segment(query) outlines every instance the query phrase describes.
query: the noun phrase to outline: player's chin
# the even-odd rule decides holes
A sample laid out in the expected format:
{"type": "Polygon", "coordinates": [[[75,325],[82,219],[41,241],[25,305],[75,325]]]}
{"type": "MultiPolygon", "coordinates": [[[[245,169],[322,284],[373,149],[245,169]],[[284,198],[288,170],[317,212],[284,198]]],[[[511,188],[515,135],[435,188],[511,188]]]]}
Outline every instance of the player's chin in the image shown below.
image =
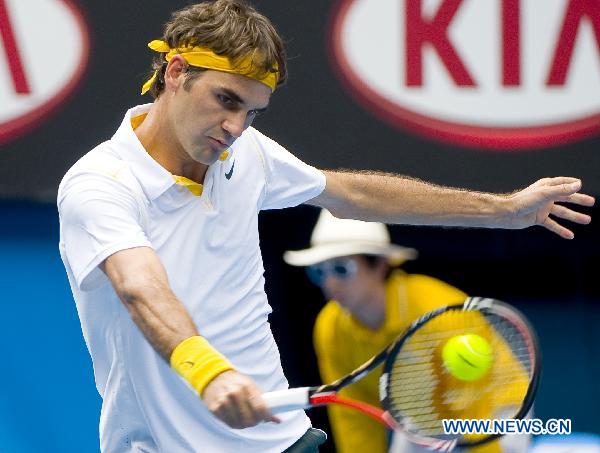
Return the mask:
{"type": "Polygon", "coordinates": [[[207,165],[211,165],[215,163],[218,159],[221,153],[216,152],[209,148],[210,149],[202,149],[189,153],[193,160],[201,164],[207,165]]]}

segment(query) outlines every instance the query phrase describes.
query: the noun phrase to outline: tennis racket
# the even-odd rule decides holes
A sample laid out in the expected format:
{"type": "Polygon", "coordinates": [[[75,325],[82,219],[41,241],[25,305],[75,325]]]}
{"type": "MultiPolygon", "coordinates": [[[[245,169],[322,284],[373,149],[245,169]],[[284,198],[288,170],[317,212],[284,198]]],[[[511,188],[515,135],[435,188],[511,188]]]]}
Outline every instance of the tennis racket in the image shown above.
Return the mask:
{"type": "Polygon", "coordinates": [[[490,298],[467,298],[464,303],[441,307],[418,318],[388,347],[349,374],[329,384],[313,387],[304,387],[266,393],[263,397],[273,412],[277,413],[332,404],[347,406],[367,414],[393,430],[401,431],[413,443],[435,451],[450,451],[456,447],[470,447],[483,444],[501,436],[497,434],[451,435],[444,432],[442,419],[521,419],[529,412],[536,394],[540,371],[539,347],[533,330],[522,314],[508,304],[490,298]],[[442,357],[442,349],[449,339],[464,334],[474,334],[484,338],[491,346],[493,358],[484,376],[474,380],[459,379],[449,372],[442,357]],[[383,363],[384,367],[380,379],[379,392],[382,409],[337,395],[340,390],[364,377],[383,363]]]}

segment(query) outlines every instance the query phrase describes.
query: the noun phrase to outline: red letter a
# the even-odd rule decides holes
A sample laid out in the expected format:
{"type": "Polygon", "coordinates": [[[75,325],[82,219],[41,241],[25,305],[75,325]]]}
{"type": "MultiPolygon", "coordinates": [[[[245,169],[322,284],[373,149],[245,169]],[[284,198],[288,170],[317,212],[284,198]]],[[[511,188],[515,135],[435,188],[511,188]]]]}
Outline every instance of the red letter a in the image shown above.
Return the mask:
{"type": "Polygon", "coordinates": [[[571,0],[568,6],[554,55],[549,75],[546,83],[550,86],[564,85],[566,80],[568,69],[571,61],[576,40],[580,25],[584,17],[589,18],[592,24],[598,48],[600,51],[600,2],[597,0],[571,0]]]}

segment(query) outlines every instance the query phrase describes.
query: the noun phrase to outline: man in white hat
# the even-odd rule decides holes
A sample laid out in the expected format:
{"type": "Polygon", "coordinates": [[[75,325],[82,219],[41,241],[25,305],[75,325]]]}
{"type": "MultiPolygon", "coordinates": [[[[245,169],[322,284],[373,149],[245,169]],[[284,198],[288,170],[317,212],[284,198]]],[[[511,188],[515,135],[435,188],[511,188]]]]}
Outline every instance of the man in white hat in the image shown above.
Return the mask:
{"type": "MultiPolygon", "coordinates": [[[[467,294],[437,279],[423,275],[410,275],[393,267],[417,257],[416,250],[392,244],[385,224],[335,218],[328,210],[322,210],[312,235],[310,249],[285,252],[284,261],[295,266],[306,266],[310,279],[321,288],[328,302],[318,315],[314,331],[314,343],[321,375],[324,382],[330,382],[348,373],[380,351],[417,317],[441,305],[463,301],[467,294]]],[[[332,405],[327,408],[338,453],[357,452],[384,453],[388,449],[386,432],[383,426],[357,411],[332,405]]],[[[379,406],[378,379],[380,373],[375,372],[342,391],[343,395],[379,406]]],[[[488,451],[500,451],[493,448],[488,451]]]]}

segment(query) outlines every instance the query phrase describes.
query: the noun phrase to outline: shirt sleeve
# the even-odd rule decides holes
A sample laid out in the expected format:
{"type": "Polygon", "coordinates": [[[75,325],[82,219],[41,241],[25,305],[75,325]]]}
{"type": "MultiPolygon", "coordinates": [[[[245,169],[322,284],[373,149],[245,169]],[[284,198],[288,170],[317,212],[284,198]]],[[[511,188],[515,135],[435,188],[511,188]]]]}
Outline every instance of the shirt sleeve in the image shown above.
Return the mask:
{"type": "Polygon", "coordinates": [[[89,290],[98,286],[103,275],[98,266],[108,257],[118,251],[141,246],[152,247],[145,233],[142,207],[130,188],[116,177],[99,173],[93,174],[88,173],[73,176],[66,182],[62,184],[59,192],[58,205],[60,221],[60,245],[66,263],[69,267],[80,290],[89,290]]]}
{"type": "Polygon", "coordinates": [[[283,147],[273,140],[254,129],[251,129],[251,138],[254,142],[261,158],[265,172],[265,189],[260,206],[260,210],[277,209],[299,205],[319,195],[325,189],[325,175],[319,170],[303,162],[283,147]]]}

